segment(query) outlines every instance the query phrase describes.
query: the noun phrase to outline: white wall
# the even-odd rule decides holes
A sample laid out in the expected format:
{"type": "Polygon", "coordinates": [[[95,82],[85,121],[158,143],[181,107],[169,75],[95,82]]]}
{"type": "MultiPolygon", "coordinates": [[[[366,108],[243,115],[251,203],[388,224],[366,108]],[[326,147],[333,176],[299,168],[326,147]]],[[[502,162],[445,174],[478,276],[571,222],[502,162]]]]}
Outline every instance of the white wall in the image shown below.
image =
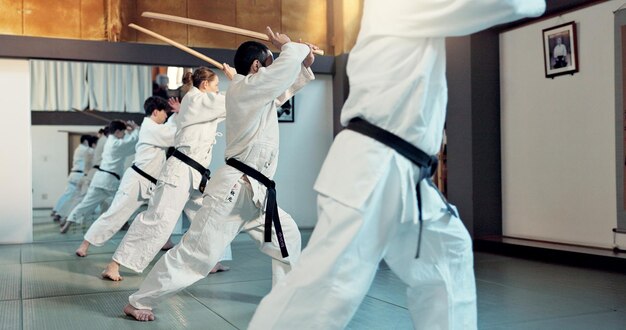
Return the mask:
{"type": "MultiPolygon", "coordinates": [[[[313,227],[317,221],[315,193],[312,187],[332,141],[332,77],[328,75],[317,75],[316,80],[312,82],[296,95],[295,116],[295,123],[283,123],[279,124],[281,141],[278,170],[276,176],[278,200],[280,207],[291,214],[300,227],[307,228],[313,227]]],[[[67,134],[58,132],[64,130],[83,132],[97,132],[98,126],[38,126],[32,126],[33,154],[33,185],[34,207],[51,207],[63,192],[65,188],[68,173],[67,156],[67,134]],[[41,197],[45,194],[49,197],[45,200],[41,197]]],[[[220,137],[213,151],[213,161],[210,167],[213,172],[224,164],[225,137],[220,137]]],[[[220,89],[226,91],[229,81],[220,73],[220,89]]],[[[219,127],[219,131],[224,132],[223,122],[219,127]]]]}
{"type": "Polygon", "coordinates": [[[32,149],[32,180],[33,208],[52,208],[66,188],[69,170],[68,165],[68,153],[73,151],[68,151],[68,133],[64,131],[79,132],[83,132],[86,134],[94,134],[103,126],[58,126],[36,125],[31,127],[32,149]]]}
{"type": "Polygon", "coordinates": [[[616,225],[615,111],[613,13],[624,1],[609,1],[504,33],[500,35],[502,150],[503,235],[600,247],[612,247],[612,230],[616,225]],[[573,75],[558,76],[553,79],[546,79],[543,66],[542,29],[575,20],[578,30],[579,72],[573,75]]]}
{"type": "Polygon", "coordinates": [[[4,91],[3,102],[3,127],[0,131],[0,138],[4,146],[0,155],[0,164],[4,164],[0,170],[0,186],[3,191],[0,201],[0,243],[23,243],[32,241],[32,215],[31,176],[30,103],[30,89],[29,66],[28,61],[0,59],[0,90],[4,91]]]}

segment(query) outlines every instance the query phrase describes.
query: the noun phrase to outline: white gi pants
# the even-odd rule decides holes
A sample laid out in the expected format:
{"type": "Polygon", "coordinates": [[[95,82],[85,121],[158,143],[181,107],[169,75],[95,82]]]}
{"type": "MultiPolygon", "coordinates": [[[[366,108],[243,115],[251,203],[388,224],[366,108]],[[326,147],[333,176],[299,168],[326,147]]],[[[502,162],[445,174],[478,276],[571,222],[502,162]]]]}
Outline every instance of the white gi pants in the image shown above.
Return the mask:
{"type": "Polygon", "coordinates": [[[84,237],[90,244],[97,246],[101,246],[120,230],[120,229],[141,206],[148,203],[148,198],[142,197],[142,189],[140,180],[148,181],[131,168],[129,168],[124,175],[111,205],[90,227],[84,237]]]}
{"type": "Polygon", "coordinates": [[[473,329],[477,328],[475,285],[471,239],[462,222],[457,218],[447,213],[435,219],[425,219],[419,259],[415,258],[417,248],[419,225],[409,221],[401,223],[402,204],[401,175],[392,169],[380,180],[372,194],[361,209],[355,209],[324,195],[318,195],[318,222],[310,240],[297,266],[261,301],[248,329],[342,329],[346,327],[366,294],[375,275],[382,258],[407,286],[407,301],[415,329],[473,329]]]}
{"type": "Polygon", "coordinates": [[[74,208],[66,220],[70,222],[82,223],[86,217],[91,216],[102,202],[114,196],[115,191],[108,190],[101,188],[90,186],[87,193],[80,203],[74,208]]]}
{"type": "Polygon", "coordinates": [[[64,216],[68,214],[59,214],[59,212],[65,210],[67,204],[71,202],[71,201],[78,192],[78,185],[83,174],[84,173],[71,172],[68,178],[68,182],[66,188],[64,192],[59,198],[53,209],[57,214],[64,216]]]}
{"type": "Polygon", "coordinates": [[[86,195],[89,186],[89,182],[85,176],[83,176],[76,185],[76,190],[68,202],[63,205],[58,211],[57,209],[57,214],[63,217],[67,217],[71,212],[83,199],[86,195]]]}
{"type": "MultiPolygon", "coordinates": [[[[136,272],[140,273],[147,267],[170,237],[182,211],[192,223],[197,212],[202,207],[202,195],[192,184],[191,174],[180,176],[176,186],[159,180],[150,200],[147,210],[137,215],[112,258],[117,263],[136,272]]],[[[221,260],[232,260],[232,253],[228,244],[221,260]]],[[[181,163],[181,166],[188,167],[181,163]]]]}
{"type": "Polygon", "coordinates": [[[299,257],[301,247],[300,234],[295,222],[289,214],[279,208],[279,214],[286,245],[289,255],[286,259],[282,257],[274,228],[272,226],[272,242],[264,242],[264,214],[253,201],[252,188],[246,178],[240,178],[234,187],[225,191],[217,191],[209,190],[209,194],[205,196],[204,205],[192,222],[189,230],[183,237],[180,243],[164,255],[152,269],[137,291],[129,297],[130,304],[139,309],[151,309],[164,299],[206,277],[219,260],[225,248],[241,230],[246,231],[257,244],[260,250],[272,258],[273,285],[279,282],[292,267],[299,257]]]}

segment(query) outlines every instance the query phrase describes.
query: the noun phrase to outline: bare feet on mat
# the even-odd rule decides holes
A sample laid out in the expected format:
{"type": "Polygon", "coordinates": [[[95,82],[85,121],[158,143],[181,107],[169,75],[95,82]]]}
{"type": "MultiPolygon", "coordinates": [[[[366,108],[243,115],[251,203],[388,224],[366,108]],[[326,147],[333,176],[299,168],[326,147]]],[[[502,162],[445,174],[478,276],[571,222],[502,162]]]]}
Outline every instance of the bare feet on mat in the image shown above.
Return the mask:
{"type": "Polygon", "coordinates": [[[86,240],[84,240],[79,247],[75,252],[77,256],[82,257],[88,256],[87,255],[88,249],[90,245],[90,243],[86,240]]]}
{"type": "Polygon", "coordinates": [[[61,226],[60,232],[61,234],[65,234],[69,230],[73,223],[74,222],[66,221],[62,227],[61,226]]]}
{"type": "Polygon", "coordinates": [[[56,214],[51,217],[53,217],[53,221],[55,222],[59,222],[61,220],[61,216],[57,214],[56,214]]]}
{"type": "Polygon", "coordinates": [[[66,224],[66,220],[68,219],[63,218],[65,219],[60,219],[59,222],[59,226],[62,227],[66,224]]]}
{"type": "Polygon", "coordinates": [[[162,251],[166,251],[174,247],[176,245],[170,240],[172,239],[168,239],[168,241],[163,245],[161,249],[162,251]]]}
{"type": "Polygon", "coordinates": [[[156,318],[155,317],[151,310],[139,309],[136,308],[129,304],[127,304],[124,308],[123,310],[126,315],[131,316],[137,320],[138,321],[152,321],[156,318]]]}
{"type": "Polygon", "coordinates": [[[119,274],[119,265],[115,261],[111,261],[107,266],[105,270],[101,273],[102,278],[105,279],[113,281],[122,281],[123,277],[119,274]]]}
{"type": "Polygon", "coordinates": [[[222,265],[219,261],[213,268],[210,272],[211,274],[219,272],[222,272],[230,270],[230,267],[222,265]]]}

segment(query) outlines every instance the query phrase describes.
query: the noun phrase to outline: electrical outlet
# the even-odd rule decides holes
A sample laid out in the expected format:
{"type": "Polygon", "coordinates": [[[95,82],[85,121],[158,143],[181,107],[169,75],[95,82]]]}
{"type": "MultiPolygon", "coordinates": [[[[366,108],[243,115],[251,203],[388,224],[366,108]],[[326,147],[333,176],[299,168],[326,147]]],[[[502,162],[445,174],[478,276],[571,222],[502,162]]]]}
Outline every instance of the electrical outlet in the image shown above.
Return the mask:
{"type": "Polygon", "coordinates": [[[42,200],[47,200],[48,198],[48,194],[45,193],[41,195],[42,200]]]}

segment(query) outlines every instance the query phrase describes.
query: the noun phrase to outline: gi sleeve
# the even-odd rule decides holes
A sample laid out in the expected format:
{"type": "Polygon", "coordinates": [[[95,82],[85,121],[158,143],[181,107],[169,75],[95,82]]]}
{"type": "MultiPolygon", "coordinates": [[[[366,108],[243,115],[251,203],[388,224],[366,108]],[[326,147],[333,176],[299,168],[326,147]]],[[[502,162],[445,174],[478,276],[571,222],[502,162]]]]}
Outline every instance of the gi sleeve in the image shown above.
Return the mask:
{"type": "MultiPolygon", "coordinates": [[[[311,51],[307,45],[293,42],[283,45],[280,55],[270,66],[262,68],[255,74],[246,76],[246,83],[253,86],[255,91],[253,97],[265,104],[273,102],[295,84],[301,74],[302,63],[311,51]]],[[[311,78],[314,75],[309,71],[311,78]]],[[[289,98],[285,98],[284,102],[289,98]]]]}
{"type": "Polygon", "coordinates": [[[535,17],[541,15],[545,10],[545,0],[402,0],[398,1],[378,0],[365,0],[363,21],[371,24],[362,24],[360,35],[367,36],[373,36],[424,37],[438,37],[459,36],[471,34],[498,24],[502,24],[527,17],[535,17]]]}

